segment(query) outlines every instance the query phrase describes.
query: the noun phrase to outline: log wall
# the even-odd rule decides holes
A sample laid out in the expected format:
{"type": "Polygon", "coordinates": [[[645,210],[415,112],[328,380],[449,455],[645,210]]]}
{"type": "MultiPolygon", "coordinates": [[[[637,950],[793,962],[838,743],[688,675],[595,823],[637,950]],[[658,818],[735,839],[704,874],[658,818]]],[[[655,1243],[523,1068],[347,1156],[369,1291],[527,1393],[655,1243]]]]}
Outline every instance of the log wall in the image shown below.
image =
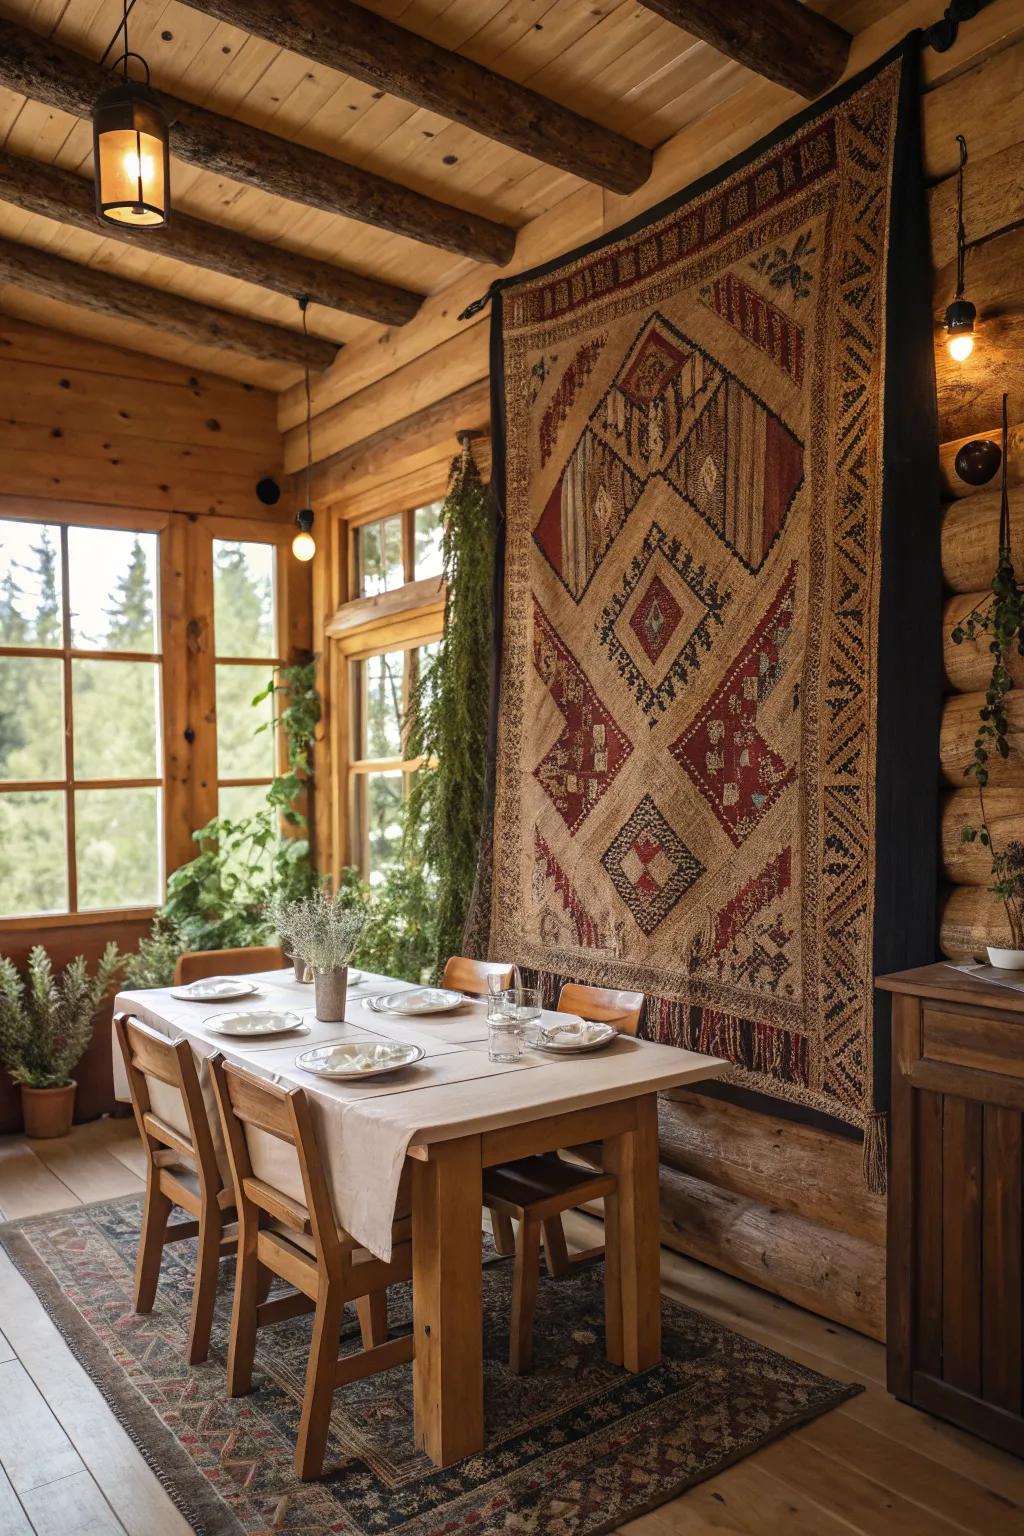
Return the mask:
{"type": "MultiPolygon", "coordinates": [[[[215,517],[220,538],[236,525],[242,538],[291,521],[288,491],[274,510],[263,506],[254,492],[258,479],[274,474],[285,487],[276,397],[269,392],[88,339],[44,329],[0,313],[0,514],[45,518],[63,508],[85,523],[92,513],[123,515],[130,528],[132,512],[167,514],[164,575],[180,594],[163,635],[165,655],[179,663],[165,670],[165,708],[192,684],[187,655],[206,644],[211,613],[195,557],[204,523],[215,517]]],[[[0,952],[22,965],[32,944],[43,942],[57,966],[81,952],[92,965],[110,938],[129,951],[149,928],[149,920],[136,915],[111,922],[85,916],[79,919],[0,920],[0,952]]],[[[185,788],[176,798],[182,825],[172,824],[169,853],[171,868],[192,856],[191,831],[216,812],[215,774],[204,775],[196,751],[167,739],[166,773],[185,788]]],[[[78,1118],[88,1119],[112,1107],[109,1009],[79,1070],[78,1118]]],[[[289,593],[293,578],[300,582],[289,605],[288,648],[311,645],[308,575],[289,572],[289,593]]],[[[17,1093],[0,1073],[0,1132],[15,1130],[21,1122],[17,1093]]],[[[182,696],[181,708],[192,719],[214,719],[212,697],[204,703],[182,696]]]]}
{"type": "MultiPolygon", "coordinates": [[[[406,506],[440,492],[458,428],[486,423],[488,316],[460,323],[457,316],[497,276],[528,268],[599,236],[727,160],[800,109],[795,96],[759,80],[684,129],[656,153],[654,175],[639,193],[624,198],[587,186],[520,231],[515,259],[504,272],[478,267],[428,299],[410,324],[353,341],[314,386],[314,452],[320,464],[318,495],[335,504],[344,520],[406,506]]],[[[884,1333],[884,1202],[865,1193],[859,1143],[697,1096],[677,1095],[662,1110],[663,1240],[672,1246],[875,1337],[884,1333]]],[[[942,533],[951,604],[987,582],[997,504],[990,487],[972,497],[952,479],[954,440],[994,426],[1002,387],[1024,403],[1024,315],[1015,273],[1024,250],[1024,156],[1024,20],[1018,0],[991,0],[945,55],[925,51],[922,106],[937,316],[952,297],[949,266],[954,257],[956,132],[966,133],[972,151],[966,187],[968,239],[979,242],[968,258],[968,292],[980,308],[978,347],[966,368],[938,361],[943,476],[952,500],[942,533]]],[[[948,716],[943,736],[943,771],[950,780],[944,827],[949,833],[966,808],[955,796],[967,713],[982,681],[983,657],[964,653],[947,657],[949,681],[968,700],[948,716]]],[[[936,20],[935,0],[905,0],[855,38],[848,73],[867,66],[909,30],[936,20]]],[[[302,391],[293,388],[280,397],[287,469],[298,470],[305,452],[302,391]]],[[[959,884],[945,918],[966,933],[991,918],[982,884],[959,884]]],[[[1024,542],[1024,425],[1010,454],[1016,515],[1024,542]]],[[[957,880],[978,876],[978,860],[961,851],[954,860],[957,880]]],[[[1024,706],[1020,719],[1020,813],[1024,822],[1024,706]]],[[[320,572],[320,617],[329,612],[330,573],[320,572]]],[[[1015,797],[996,807],[1009,826],[1019,812],[1015,797]]]]}

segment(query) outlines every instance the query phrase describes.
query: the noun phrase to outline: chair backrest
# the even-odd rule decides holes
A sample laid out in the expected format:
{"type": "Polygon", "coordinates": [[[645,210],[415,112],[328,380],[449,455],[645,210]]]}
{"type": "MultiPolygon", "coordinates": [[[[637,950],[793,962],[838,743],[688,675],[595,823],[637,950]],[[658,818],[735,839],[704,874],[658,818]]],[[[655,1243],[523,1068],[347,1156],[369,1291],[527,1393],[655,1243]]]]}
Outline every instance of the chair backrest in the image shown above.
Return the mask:
{"type": "Polygon", "coordinates": [[[259,1220],[260,1212],[297,1234],[313,1236],[318,1254],[335,1261],[344,1251],[343,1235],[339,1232],[315,1136],[307,1095],[299,1085],[285,1088],[228,1061],[218,1051],[208,1062],[218,1103],[240,1218],[259,1220]]]}
{"type": "Polygon", "coordinates": [[[139,1133],[151,1160],[158,1149],[167,1149],[194,1162],[204,1194],[214,1198],[223,1186],[192,1048],[186,1039],[171,1040],[132,1016],[122,1013],[114,1016],[114,1026],[124,1063],[139,1133]]]}
{"type": "Polygon", "coordinates": [[[576,1014],[588,1020],[612,1024],[619,1032],[634,1036],[638,1031],[645,995],[638,992],[616,990],[568,983],[562,986],[557,1005],[558,1010],[576,1014]]]}
{"type": "Polygon", "coordinates": [[[235,975],[281,969],[287,964],[284,952],[279,946],[253,946],[251,947],[191,952],[181,955],[177,960],[174,973],[174,986],[182,986],[214,975],[235,975]]]}
{"type": "Polygon", "coordinates": [[[485,996],[487,992],[487,977],[493,975],[502,976],[504,989],[512,985],[513,967],[503,962],[482,961],[460,956],[451,956],[446,963],[442,981],[444,987],[463,992],[473,996],[485,996]]]}

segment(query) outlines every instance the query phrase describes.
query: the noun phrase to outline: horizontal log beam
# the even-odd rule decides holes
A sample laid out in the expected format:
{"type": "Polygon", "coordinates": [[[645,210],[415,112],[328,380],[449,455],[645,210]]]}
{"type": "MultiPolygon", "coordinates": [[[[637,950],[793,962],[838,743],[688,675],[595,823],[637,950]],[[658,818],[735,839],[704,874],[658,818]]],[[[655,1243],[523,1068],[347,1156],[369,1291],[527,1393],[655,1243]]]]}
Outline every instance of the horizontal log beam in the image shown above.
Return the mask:
{"type": "Polygon", "coordinates": [[[636,190],[649,177],[652,161],[651,151],[520,84],[348,0],[188,0],[196,9],[272,42],[311,61],[347,74],[377,89],[465,125],[516,150],[621,194],[636,190]]]}
{"type": "MultiPolygon", "coordinates": [[[[941,557],[943,576],[947,586],[956,593],[980,592],[990,587],[997,560],[1000,505],[1000,490],[985,489],[977,494],[948,504],[943,512],[941,530],[941,557]]],[[[1024,547],[1024,486],[1017,485],[1009,493],[1011,543],[1016,550],[1024,547]]]]}
{"type": "Polygon", "coordinates": [[[489,423],[490,394],[488,381],[480,381],[443,398],[317,463],[314,468],[310,489],[315,500],[343,497],[347,485],[375,474],[379,474],[422,451],[435,446],[447,436],[452,439],[452,458],[456,452],[455,434],[459,429],[478,430],[489,423]]]}
{"type": "Polygon", "coordinates": [[[403,325],[417,313],[423,297],[407,290],[238,233],[220,225],[176,211],[164,228],[139,230],[125,224],[98,224],[92,181],[56,166],[0,150],[0,198],[28,211],[158,254],[260,286],[295,299],[304,294],[317,304],[388,325],[403,325]]]}
{"type": "MultiPolygon", "coordinates": [[[[516,232],[508,226],[456,208],[327,155],[161,92],[172,123],[171,150],[177,157],[220,175],[322,211],[351,218],[479,261],[503,265],[513,257],[516,232]]],[[[111,73],[69,49],[0,18],[0,86],[82,118],[89,118],[98,94],[111,85],[111,73]]]]}
{"type": "Polygon", "coordinates": [[[940,950],[946,957],[956,960],[985,959],[985,946],[989,943],[999,947],[1014,947],[1009,924],[1001,898],[984,887],[969,885],[957,885],[949,888],[942,902],[940,928],[940,950]]]}
{"type": "MultiPolygon", "coordinates": [[[[957,645],[951,637],[953,631],[976,608],[986,611],[992,600],[991,590],[970,593],[958,593],[949,598],[945,606],[942,624],[943,658],[946,687],[951,692],[975,692],[987,690],[993,667],[990,636],[983,631],[973,641],[966,638],[957,645]]],[[[1013,646],[1005,662],[1014,688],[1024,688],[1024,659],[1013,646]]]]}
{"type": "Polygon", "coordinates": [[[664,1165],[660,1170],[661,1238],[665,1245],[875,1339],[885,1338],[885,1249],[880,1245],[717,1187],[664,1165]]]}
{"type": "Polygon", "coordinates": [[[0,277],[20,288],[113,317],[148,325],[191,342],[225,350],[262,361],[324,370],[335,358],[338,348],[334,343],[218,309],[96,269],[5,238],[0,238],[0,277]]]}
{"type": "Polygon", "coordinates": [[[642,0],[643,5],[756,73],[809,99],[817,96],[839,80],[846,66],[851,40],[849,32],[797,0],[759,0],[755,5],[746,0],[642,0]]]}
{"type": "MultiPolygon", "coordinates": [[[[940,763],[943,782],[951,788],[971,787],[973,780],[966,772],[973,760],[975,740],[980,722],[979,713],[985,703],[985,693],[977,692],[950,695],[944,700],[940,731],[940,763]]],[[[1004,759],[993,751],[988,758],[989,782],[993,788],[1012,788],[1024,791],[1024,691],[1012,688],[1005,696],[1009,755],[1004,759]]]]}
{"type": "MultiPolygon", "coordinates": [[[[1001,437],[1001,428],[995,424],[989,428],[940,445],[939,461],[940,477],[943,495],[952,498],[961,498],[991,493],[992,487],[999,484],[998,472],[985,486],[974,486],[962,480],[956,473],[955,464],[958,452],[966,443],[979,439],[987,439],[999,444],[1001,437]]],[[[1007,477],[1009,486],[1014,487],[1024,484],[1024,423],[1008,427],[1007,477]]]]}
{"type": "MultiPolygon", "coordinates": [[[[992,883],[991,852],[979,840],[965,841],[962,835],[964,827],[977,828],[982,818],[977,789],[965,788],[945,793],[942,797],[941,828],[941,850],[944,877],[952,884],[987,888],[992,883]]],[[[1024,795],[1016,789],[987,789],[984,796],[984,815],[996,847],[1002,850],[1010,840],[1024,840],[1024,795]]]]}

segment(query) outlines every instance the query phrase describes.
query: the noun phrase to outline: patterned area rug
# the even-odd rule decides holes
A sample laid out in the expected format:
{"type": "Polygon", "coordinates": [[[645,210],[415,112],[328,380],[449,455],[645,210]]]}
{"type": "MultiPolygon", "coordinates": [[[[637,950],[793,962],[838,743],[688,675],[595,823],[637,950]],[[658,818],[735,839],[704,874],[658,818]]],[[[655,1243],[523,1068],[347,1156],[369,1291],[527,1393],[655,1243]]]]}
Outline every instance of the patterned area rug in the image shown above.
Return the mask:
{"type": "Polygon", "coordinates": [[[937,749],[939,593],[934,507],[901,478],[919,460],[926,490],[934,457],[930,320],[906,254],[920,233],[921,185],[915,158],[914,48],[908,45],[719,172],[629,226],[554,264],[495,285],[492,342],[496,457],[504,515],[503,636],[493,809],[489,952],[536,969],[552,992],[561,978],[644,991],[647,1036],[730,1059],[734,1084],[875,1135],[873,1178],[885,1176],[880,1134],[886,1075],[873,1073],[873,973],[934,958],[934,753],[937,749]]]}
{"type": "MultiPolygon", "coordinates": [[[[488,1262],[484,1274],[487,1450],[441,1472],[413,1446],[411,1367],[398,1367],[336,1393],[325,1478],[313,1484],[296,1481],[291,1466],[310,1331],[308,1317],[260,1333],[253,1394],[233,1401],[224,1390],[232,1266],[225,1263],[209,1361],[191,1370],[182,1363],[192,1281],[192,1242],[166,1249],[156,1309],[146,1318],[131,1311],[132,1274],[141,1203],[131,1197],[0,1227],[0,1240],[195,1530],[214,1536],[344,1532],[349,1536],[452,1536],[461,1531],[514,1533],[518,1536],[596,1536],[671,1498],[782,1433],[840,1403],[860,1389],[825,1378],[678,1305],[664,1300],[664,1363],[633,1377],[604,1359],[600,1269],[590,1268],[540,1285],[534,1372],[519,1378],[506,1368],[511,1264],[488,1262]]],[[[403,1285],[389,1297],[392,1331],[410,1326],[410,1289],[403,1285]]],[[[356,1347],[355,1319],[347,1332],[356,1347]]]]}

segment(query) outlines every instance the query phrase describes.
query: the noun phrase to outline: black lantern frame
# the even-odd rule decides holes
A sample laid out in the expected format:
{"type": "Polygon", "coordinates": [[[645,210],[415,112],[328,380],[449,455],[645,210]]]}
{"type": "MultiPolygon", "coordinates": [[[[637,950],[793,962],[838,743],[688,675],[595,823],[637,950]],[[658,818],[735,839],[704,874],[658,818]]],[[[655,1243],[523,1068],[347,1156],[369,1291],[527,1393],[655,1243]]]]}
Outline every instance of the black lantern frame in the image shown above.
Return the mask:
{"type": "Polygon", "coordinates": [[[94,174],[97,212],[101,220],[117,225],[151,229],[167,224],[170,216],[170,157],[168,116],[160,99],[148,84],[148,67],[138,54],[125,53],[119,63],[124,65],[125,77],[98,99],[93,112],[94,174]],[[154,183],[147,184],[143,169],[147,152],[144,139],[155,142],[159,146],[162,174],[157,177],[161,201],[154,200],[154,183]],[[134,187],[130,190],[123,168],[117,188],[110,185],[110,158],[127,153],[135,156],[134,187]],[[133,57],[139,59],[146,71],[146,83],[129,80],[127,76],[127,60],[133,57]],[[125,143],[112,151],[108,135],[125,135],[125,143]]]}

